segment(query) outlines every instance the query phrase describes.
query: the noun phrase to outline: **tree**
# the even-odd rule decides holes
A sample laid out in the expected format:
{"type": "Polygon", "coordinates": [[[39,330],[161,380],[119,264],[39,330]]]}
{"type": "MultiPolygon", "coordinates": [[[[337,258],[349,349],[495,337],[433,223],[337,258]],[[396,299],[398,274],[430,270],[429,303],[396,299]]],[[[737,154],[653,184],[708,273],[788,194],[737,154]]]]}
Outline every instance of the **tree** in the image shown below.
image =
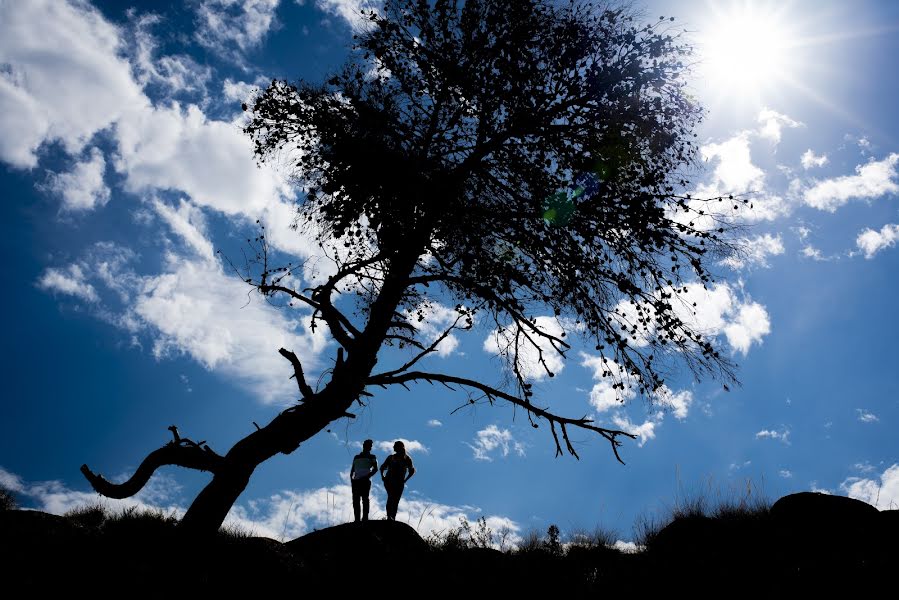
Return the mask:
{"type": "Polygon", "coordinates": [[[172,464],[209,471],[214,475],[186,513],[182,526],[202,533],[217,530],[257,466],[278,453],[286,453],[369,399],[377,388],[423,382],[468,392],[470,402],[504,402],[524,411],[534,427],[547,422],[558,453],[577,454],[568,436],[573,427],[605,437],[619,461],[618,447],[628,432],[601,427],[587,417],[565,417],[535,399],[533,368],[553,376],[549,354],[567,355],[569,333],[593,341],[617,390],[637,389],[650,400],[665,394],[664,376],[671,362],[683,361],[697,375],[733,380],[732,366],[685,316],[681,293],[689,281],[709,282],[708,260],[730,252],[725,221],[684,192],[696,155],[693,130],[702,112],[685,89],[684,74],[691,50],[667,19],[641,27],[632,13],[577,2],[474,0],[388,0],[382,12],[369,14],[370,28],[360,35],[348,64],[323,84],[274,82],[251,102],[246,133],[254,140],[257,159],[285,163],[305,193],[294,226],[315,234],[336,265],[325,281],[302,290],[289,284],[302,265],[273,265],[264,232],[251,243],[254,252],[240,275],[262,295],[312,307],[311,327],[324,323],[338,348],[330,379],[318,390],[307,384],[299,358],[287,348],[279,351],[292,365],[302,400],[219,456],[206,445],[179,438],[150,454],[129,482],[112,484],[83,466],[84,474],[99,493],[119,498],[135,494],[159,466],[172,464]],[[475,319],[492,320],[510,376],[500,387],[454,374],[421,370],[423,362],[453,330],[471,328],[475,319]],[[434,339],[424,336],[417,325],[438,298],[455,304],[455,321],[434,339]],[[409,353],[402,364],[378,368],[379,350],[392,345],[409,353]],[[550,313],[555,327],[536,317],[550,313]]]}

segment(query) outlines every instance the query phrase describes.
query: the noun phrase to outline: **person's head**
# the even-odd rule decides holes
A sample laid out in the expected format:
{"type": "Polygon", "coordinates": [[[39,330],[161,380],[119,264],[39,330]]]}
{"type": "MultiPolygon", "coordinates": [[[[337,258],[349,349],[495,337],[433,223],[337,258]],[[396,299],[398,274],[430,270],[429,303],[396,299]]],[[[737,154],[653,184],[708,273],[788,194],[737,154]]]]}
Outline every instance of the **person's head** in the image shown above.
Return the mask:
{"type": "Polygon", "coordinates": [[[367,452],[371,451],[371,450],[373,446],[373,440],[371,439],[366,439],[363,443],[363,450],[367,452]]]}
{"type": "Polygon", "coordinates": [[[395,442],[393,447],[395,452],[398,454],[405,454],[405,449],[404,444],[403,442],[399,440],[395,442]]]}

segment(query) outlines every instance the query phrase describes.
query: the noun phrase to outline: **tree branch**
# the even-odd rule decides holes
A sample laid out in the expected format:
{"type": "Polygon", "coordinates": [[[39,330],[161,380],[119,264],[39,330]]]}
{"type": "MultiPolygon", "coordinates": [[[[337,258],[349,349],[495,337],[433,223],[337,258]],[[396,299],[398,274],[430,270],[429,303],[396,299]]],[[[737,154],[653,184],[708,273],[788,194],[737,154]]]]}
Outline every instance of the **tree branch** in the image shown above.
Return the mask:
{"type": "Polygon", "coordinates": [[[284,348],[280,348],[279,353],[284,357],[290,361],[294,369],[294,377],[296,378],[300,393],[303,398],[306,399],[313,397],[314,392],[305,379],[301,363],[295,353],[284,348]]]}
{"type": "Polygon", "coordinates": [[[224,458],[216,453],[202,442],[198,443],[178,435],[177,429],[173,426],[169,428],[173,432],[174,439],[158,449],[148,454],[131,478],[124,482],[118,484],[110,482],[101,475],[93,473],[85,463],[80,470],[97,493],[110,498],[121,499],[133,496],[143,488],[157,469],[167,465],[175,465],[191,469],[216,473],[224,466],[224,458]]]}
{"type": "Polygon", "coordinates": [[[533,405],[528,401],[477,381],[444,374],[414,371],[396,375],[378,374],[370,377],[367,383],[371,385],[381,385],[404,384],[411,381],[426,381],[430,383],[436,381],[446,385],[453,384],[474,388],[484,393],[490,401],[496,398],[502,399],[525,409],[531,414],[549,421],[556,446],[556,457],[563,453],[555,425],[559,424],[567,450],[573,457],[580,459],[568,437],[567,427],[572,426],[595,432],[609,441],[616,458],[620,463],[625,464],[617,451],[621,443],[617,438],[623,436],[636,440],[636,435],[622,431],[609,429],[593,425],[593,420],[586,417],[574,419],[558,415],[533,405]]]}

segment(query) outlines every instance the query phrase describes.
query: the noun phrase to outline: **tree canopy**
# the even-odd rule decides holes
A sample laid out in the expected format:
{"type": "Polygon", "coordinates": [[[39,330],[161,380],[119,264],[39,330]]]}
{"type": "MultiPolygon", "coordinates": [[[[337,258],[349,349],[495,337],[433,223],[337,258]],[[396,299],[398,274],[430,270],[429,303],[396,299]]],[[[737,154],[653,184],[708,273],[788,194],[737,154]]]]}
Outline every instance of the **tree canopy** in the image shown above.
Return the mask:
{"type": "MultiPolygon", "coordinates": [[[[515,377],[515,395],[529,404],[533,389],[520,362],[526,351],[535,353],[548,376],[553,376],[543,352],[568,350],[567,341],[537,324],[536,316],[551,313],[570,330],[594,340],[596,349],[611,363],[606,375],[627,380],[649,398],[665,389],[664,376],[674,357],[697,373],[733,378],[731,366],[687,319],[678,295],[689,281],[709,282],[708,259],[733,251],[723,236],[725,223],[709,229],[705,211],[685,193],[697,155],[693,131],[703,111],[689,95],[684,75],[691,49],[667,18],[642,27],[631,12],[583,3],[465,1],[391,1],[370,17],[371,27],[359,36],[352,59],[323,85],[274,81],[253,103],[248,131],[261,160],[281,159],[307,193],[299,209],[300,221],[320,224],[319,236],[340,240],[341,269],[326,287],[335,289],[335,278],[382,277],[398,253],[411,252],[419,257],[409,274],[400,308],[413,313],[425,299],[424,285],[441,284],[461,309],[489,315],[503,333],[503,352],[515,377]]],[[[349,350],[356,339],[346,333],[342,318],[328,323],[338,342],[349,350]]],[[[377,286],[358,285],[363,313],[377,295],[377,286]]],[[[420,341],[394,331],[389,337],[420,347],[420,341]]]]}
{"type": "Polygon", "coordinates": [[[469,402],[507,402],[526,412],[534,427],[547,422],[558,451],[578,455],[568,436],[573,427],[604,436],[619,460],[618,446],[630,433],[597,425],[591,418],[562,416],[534,392],[535,367],[552,377],[550,354],[566,355],[571,337],[580,336],[596,349],[622,400],[634,389],[651,399],[671,394],[664,377],[674,364],[684,364],[696,374],[732,380],[732,364],[703,336],[683,295],[688,286],[710,282],[709,262],[733,250],[719,203],[732,198],[696,199],[685,193],[698,156],[693,131],[702,115],[684,80],[692,49],[669,19],[642,26],[632,11],[589,3],[542,0],[386,0],[382,10],[370,13],[346,64],[323,83],[274,81],[247,106],[246,133],[254,140],[256,157],[285,167],[303,192],[294,225],[315,236],[334,264],[323,279],[310,278],[301,264],[274,264],[264,233],[257,238],[241,276],[264,295],[312,307],[311,327],[326,326],[338,347],[330,377],[314,388],[306,380],[301,362],[291,349],[279,349],[292,365],[302,400],[234,445],[224,456],[173,433],[175,440],[150,454],[131,480],[116,485],[82,467],[95,489],[114,498],[135,494],[159,465],[174,464],[213,472],[213,478],[184,515],[183,525],[203,532],[217,529],[258,465],[278,453],[288,453],[384,387],[428,381],[468,393],[469,402]],[[423,371],[424,362],[455,329],[470,329],[477,319],[493,325],[498,349],[509,366],[506,385],[495,386],[460,374],[423,371]],[[454,317],[443,331],[430,336],[421,325],[437,303],[449,303],[454,317]],[[396,365],[378,365],[384,345],[397,345],[409,353],[396,365]]]}

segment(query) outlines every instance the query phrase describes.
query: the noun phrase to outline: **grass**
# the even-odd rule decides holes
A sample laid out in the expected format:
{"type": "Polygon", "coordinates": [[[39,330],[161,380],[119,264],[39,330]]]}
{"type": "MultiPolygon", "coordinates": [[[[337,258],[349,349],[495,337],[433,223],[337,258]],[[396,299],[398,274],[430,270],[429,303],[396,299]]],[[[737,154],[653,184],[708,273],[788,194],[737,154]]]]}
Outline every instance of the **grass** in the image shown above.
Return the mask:
{"type": "Polygon", "coordinates": [[[680,485],[673,504],[654,514],[645,514],[638,517],[634,526],[634,538],[638,547],[645,548],[651,545],[661,530],[676,520],[694,518],[709,518],[728,522],[761,520],[768,516],[772,501],[764,492],[763,486],[754,484],[750,479],[723,488],[710,478],[694,490],[685,493],[680,485]]]}

